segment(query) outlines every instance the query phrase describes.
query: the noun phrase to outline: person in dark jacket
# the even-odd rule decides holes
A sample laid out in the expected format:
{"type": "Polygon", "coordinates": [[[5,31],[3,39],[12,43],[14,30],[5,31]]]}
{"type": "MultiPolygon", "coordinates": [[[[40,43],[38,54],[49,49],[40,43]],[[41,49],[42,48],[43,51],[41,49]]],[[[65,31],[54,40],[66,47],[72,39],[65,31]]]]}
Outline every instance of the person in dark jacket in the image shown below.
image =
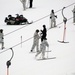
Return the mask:
{"type": "Polygon", "coordinates": [[[27,24],[31,24],[33,22],[28,22],[28,19],[26,18],[22,15],[20,15],[20,23],[23,24],[21,23],[27,24]]]}
{"type": "Polygon", "coordinates": [[[43,25],[43,30],[41,30],[42,34],[41,32],[42,36],[41,37],[41,41],[42,43],[43,39],[46,39],[47,34],[47,30],[45,25],[43,25]]]}
{"type": "Polygon", "coordinates": [[[7,15],[9,16],[5,18],[5,23],[6,21],[7,25],[11,25],[15,24],[15,17],[11,16],[13,15],[7,15]]]}
{"type": "Polygon", "coordinates": [[[18,14],[16,14],[15,20],[15,24],[18,25],[20,25],[20,15],[18,14]]]}
{"type": "Polygon", "coordinates": [[[28,18],[27,20],[23,15],[16,14],[16,17],[12,17],[12,15],[7,15],[9,16],[5,18],[4,22],[8,25],[15,25],[28,24],[32,24],[34,22],[32,21],[33,22],[28,22],[28,18]]]}
{"type": "Polygon", "coordinates": [[[30,0],[29,4],[30,3],[29,9],[30,8],[32,8],[33,4],[33,0],[30,0]]]}

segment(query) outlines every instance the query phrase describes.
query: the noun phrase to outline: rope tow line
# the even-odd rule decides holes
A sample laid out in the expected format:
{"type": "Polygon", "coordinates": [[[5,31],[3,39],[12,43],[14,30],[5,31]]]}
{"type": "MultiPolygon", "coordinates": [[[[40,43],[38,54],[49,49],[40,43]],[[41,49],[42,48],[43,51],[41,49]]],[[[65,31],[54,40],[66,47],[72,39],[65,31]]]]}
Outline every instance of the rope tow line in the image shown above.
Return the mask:
{"type": "MultiPolygon", "coordinates": [[[[19,30],[28,26],[30,26],[28,24],[25,26],[23,26],[17,29],[6,34],[3,36],[6,36],[10,34],[19,30]]],[[[37,22],[49,16],[48,14],[47,16],[45,16],[33,22],[32,24],[37,22]]],[[[75,2],[65,7],[66,8],[67,8],[75,4],[75,2]]],[[[62,10],[62,9],[59,10],[55,12],[56,13],[62,10]]]]}
{"type": "MultiPolygon", "coordinates": [[[[31,37],[29,38],[28,39],[21,42],[5,50],[1,52],[0,53],[1,54],[7,51],[11,48],[13,48],[23,43],[28,41],[34,37],[31,37]]],[[[68,19],[66,20],[68,21],[70,20],[74,17],[72,17],[68,19]]],[[[57,24],[57,26],[63,23],[62,21],[61,23],[57,24]]],[[[49,28],[47,31],[50,30],[49,28]]]]}

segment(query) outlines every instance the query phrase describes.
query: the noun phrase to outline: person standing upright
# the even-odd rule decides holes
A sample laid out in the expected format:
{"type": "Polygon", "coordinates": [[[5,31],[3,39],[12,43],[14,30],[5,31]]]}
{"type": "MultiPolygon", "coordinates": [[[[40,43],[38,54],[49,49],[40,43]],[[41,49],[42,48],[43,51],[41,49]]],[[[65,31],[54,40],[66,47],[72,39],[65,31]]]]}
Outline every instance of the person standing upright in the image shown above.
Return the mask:
{"type": "Polygon", "coordinates": [[[29,8],[32,8],[33,4],[33,0],[31,0],[29,1],[30,5],[29,8]]]}
{"type": "Polygon", "coordinates": [[[50,48],[49,47],[49,45],[46,38],[44,38],[40,45],[40,51],[36,53],[38,54],[35,55],[36,58],[41,52],[42,54],[42,59],[45,59],[45,55],[46,47],[50,48]]]}
{"type": "Polygon", "coordinates": [[[31,50],[32,53],[34,49],[36,46],[36,50],[38,53],[39,49],[39,41],[40,37],[38,33],[39,33],[39,30],[37,29],[34,34],[33,44],[31,50]]]}
{"type": "Polygon", "coordinates": [[[57,16],[55,15],[54,10],[51,10],[50,18],[51,20],[50,28],[55,27],[56,27],[56,20],[57,16]]]}
{"type": "Polygon", "coordinates": [[[26,7],[26,0],[20,0],[23,5],[23,8],[25,11],[26,7]]]}
{"type": "Polygon", "coordinates": [[[42,35],[41,37],[41,41],[42,43],[43,39],[46,39],[47,33],[46,25],[43,25],[43,30],[41,30],[42,33],[40,34],[42,35]]]}

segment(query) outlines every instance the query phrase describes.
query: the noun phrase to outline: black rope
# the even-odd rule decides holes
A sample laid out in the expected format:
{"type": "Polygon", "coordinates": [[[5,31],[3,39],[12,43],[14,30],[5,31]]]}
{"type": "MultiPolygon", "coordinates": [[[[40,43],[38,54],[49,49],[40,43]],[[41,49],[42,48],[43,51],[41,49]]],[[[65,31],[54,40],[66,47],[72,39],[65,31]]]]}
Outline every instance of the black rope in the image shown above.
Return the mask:
{"type": "MultiPolygon", "coordinates": [[[[24,41],[17,44],[11,47],[12,48],[13,48],[29,40],[33,38],[34,37],[31,37],[26,40],[24,40],[24,41]]],[[[1,52],[0,53],[1,54],[9,50],[10,48],[7,49],[1,52]]]]}
{"type": "MultiPolygon", "coordinates": [[[[57,26],[58,26],[62,24],[63,23],[65,22],[62,22],[56,25],[57,26]]],[[[68,19],[67,20],[67,21],[71,20],[73,17],[72,17],[68,19]]],[[[47,31],[50,30],[49,28],[47,31]]]]}
{"type": "MultiPolygon", "coordinates": [[[[13,48],[27,41],[28,41],[34,37],[31,37],[26,40],[24,40],[24,41],[17,44],[11,47],[12,48],[13,48]]],[[[10,48],[7,49],[1,52],[0,53],[1,54],[9,50],[10,48]]],[[[67,20],[67,21],[71,20],[73,17],[72,17],[67,20]]],[[[62,23],[57,24],[57,26],[58,26],[64,22],[60,22],[62,23]]],[[[50,30],[49,28],[47,31],[50,30]]]]}
{"type": "MultiPolygon", "coordinates": [[[[26,27],[27,26],[31,25],[29,23],[28,25],[21,27],[17,29],[6,34],[4,36],[8,35],[21,29],[26,27]]],[[[33,22],[32,24],[37,22],[49,16],[50,15],[47,15],[33,22]]],[[[69,5],[64,8],[67,8],[73,5],[74,4],[75,4],[75,3],[74,3],[73,3],[69,5]]],[[[56,13],[62,10],[62,9],[59,10],[55,12],[56,13]]]]}
{"type": "MultiPolygon", "coordinates": [[[[65,7],[66,8],[67,8],[75,4],[75,2],[65,7]]],[[[56,13],[62,10],[63,9],[59,9],[59,10],[54,13],[56,13]]]]}
{"type": "MultiPolygon", "coordinates": [[[[25,27],[28,26],[27,24],[26,26],[24,26],[15,30],[4,35],[5,36],[12,33],[25,27]]],[[[17,46],[33,38],[33,37],[30,38],[24,41],[13,46],[12,48],[17,46]]],[[[43,19],[44,18],[48,17],[49,15],[46,16],[37,20],[32,23],[34,23],[38,21],[43,19]]],[[[11,48],[9,48],[4,51],[0,52],[0,54],[9,50],[11,48]]],[[[66,8],[74,4],[75,4],[75,3],[73,3],[67,6],[66,7],[66,8]]],[[[62,9],[59,10],[55,12],[56,13],[62,10],[62,9]]],[[[61,23],[57,24],[57,26],[63,23],[62,21],[61,23]]],[[[69,20],[73,18],[72,16],[71,18],[67,19],[69,20]]],[[[50,30],[49,28],[48,30],[50,30]]]]}
{"type": "Polygon", "coordinates": [[[10,34],[23,28],[29,25],[29,24],[26,25],[21,27],[15,30],[8,33],[3,36],[5,36],[10,34]]]}

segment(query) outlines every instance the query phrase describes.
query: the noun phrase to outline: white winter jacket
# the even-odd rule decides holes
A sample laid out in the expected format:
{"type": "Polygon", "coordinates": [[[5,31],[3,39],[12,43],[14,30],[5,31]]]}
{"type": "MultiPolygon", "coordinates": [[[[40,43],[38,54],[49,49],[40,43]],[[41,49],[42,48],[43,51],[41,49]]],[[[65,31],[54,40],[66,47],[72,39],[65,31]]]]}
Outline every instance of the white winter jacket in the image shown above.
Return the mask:
{"type": "Polygon", "coordinates": [[[3,33],[0,33],[0,43],[3,42],[3,33]]]}
{"type": "Polygon", "coordinates": [[[52,12],[50,15],[52,21],[53,20],[54,21],[55,20],[55,16],[52,12]]]}
{"type": "Polygon", "coordinates": [[[40,45],[40,50],[46,50],[46,47],[49,47],[49,45],[47,41],[45,40],[44,39],[40,45]]]}
{"type": "Polygon", "coordinates": [[[39,41],[40,36],[39,35],[36,31],[34,34],[34,43],[38,43],[39,41]]]}

